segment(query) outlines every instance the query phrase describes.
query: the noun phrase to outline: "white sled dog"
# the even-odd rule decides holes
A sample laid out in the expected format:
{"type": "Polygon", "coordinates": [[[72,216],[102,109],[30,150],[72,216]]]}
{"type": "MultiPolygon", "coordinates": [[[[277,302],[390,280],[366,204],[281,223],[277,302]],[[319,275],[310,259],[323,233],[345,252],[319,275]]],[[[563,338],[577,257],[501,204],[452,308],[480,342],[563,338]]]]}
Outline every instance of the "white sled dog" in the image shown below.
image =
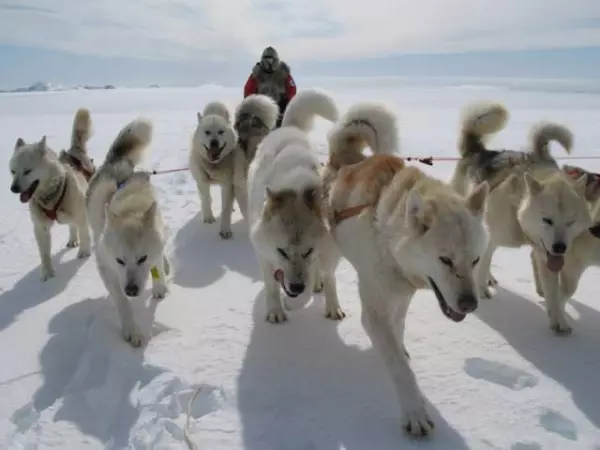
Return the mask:
{"type": "Polygon", "coordinates": [[[224,239],[228,239],[232,236],[231,221],[234,199],[236,200],[245,219],[247,212],[247,170],[259,141],[274,127],[277,119],[278,107],[271,99],[262,95],[254,95],[243,100],[235,112],[235,127],[231,124],[230,115],[226,105],[220,102],[212,102],[207,105],[202,114],[198,113],[198,123],[192,141],[192,146],[189,156],[189,167],[197,185],[201,203],[202,216],[205,223],[213,223],[215,219],[212,210],[210,187],[213,183],[220,185],[222,205],[220,229],[219,235],[224,239]],[[239,138],[236,128],[241,132],[239,138]]]}
{"type": "Polygon", "coordinates": [[[87,208],[96,249],[95,254],[99,274],[109,294],[115,300],[121,321],[123,338],[134,347],[140,346],[146,339],[136,323],[128,297],[137,297],[144,292],[148,277],[152,274],[152,297],[157,300],[163,299],[168,291],[166,278],[170,271],[170,265],[164,253],[166,236],[155,192],[148,172],[134,172],[135,167],[141,159],[143,150],[150,144],[152,129],[151,123],[141,118],[130,123],[122,129],[111,146],[103,164],[91,179],[87,197],[87,208]]]}
{"type": "Polygon", "coordinates": [[[456,167],[453,183],[458,192],[464,193],[469,181],[487,181],[491,188],[485,215],[491,239],[479,266],[478,283],[482,295],[488,298],[492,296],[489,285],[497,283],[490,273],[491,260],[497,247],[517,248],[527,244],[532,247],[538,263],[540,281],[544,288],[547,310],[551,329],[558,334],[568,334],[571,330],[565,320],[564,305],[558,299],[558,278],[564,264],[564,256],[575,238],[592,225],[589,204],[586,200],[586,177],[582,176],[575,180],[559,167],[549,151],[549,143],[556,140],[567,152],[571,151],[573,136],[567,128],[559,124],[541,121],[532,128],[530,136],[530,152],[488,150],[485,146],[485,138],[503,128],[508,118],[508,112],[500,103],[478,102],[467,107],[463,118],[459,144],[461,159],[456,167]]]}
{"type": "MultiPolygon", "coordinates": [[[[12,176],[11,192],[19,195],[21,203],[28,203],[35,236],[41,260],[41,276],[43,281],[56,276],[51,257],[51,227],[56,223],[69,225],[69,238],[66,245],[69,249],[79,246],[77,258],[88,258],[91,253],[91,241],[85,205],[85,196],[88,185],[87,179],[81,171],[74,169],[72,165],[61,162],[57,154],[48,147],[45,135],[39,142],[27,144],[22,138],[18,138],[9,164],[12,176]]],[[[79,109],[75,115],[72,131],[71,148],[77,148],[83,156],[87,158],[86,143],[91,133],[91,121],[88,109],[79,109]]]]}
{"type": "Polygon", "coordinates": [[[413,437],[426,437],[432,433],[434,424],[426,410],[423,397],[409,363],[409,358],[403,342],[406,316],[410,302],[417,289],[431,288],[437,299],[441,312],[451,321],[460,322],[477,308],[479,302],[474,272],[487,243],[487,234],[482,220],[488,189],[487,183],[482,183],[466,199],[458,195],[446,184],[425,174],[416,167],[408,167],[397,155],[399,144],[395,114],[382,105],[366,102],[352,106],[335,126],[329,137],[330,154],[325,179],[330,186],[328,208],[332,234],[342,254],[356,270],[362,307],[362,323],[374,346],[380,352],[390,373],[403,409],[402,427],[413,437]],[[362,151],[368,145],[375,155],[366,158],[362,151]]]}
{"type": "Polygon", "coordinates": [[[319,116],[333,122],[338,118],[337,108],[332,98],[325,93],[317,90],[305,90],[298,93],[290,102],[283,117],[282,127],[271,132],[258,146],[255,157],[250,166],[248,180],[250,238],[255,250],[264,278],[266,306],[266,320],[272,323],[279,323],[287,320],[287,315],[282,306],[280,295],[280,287],[289,298],[302,298],[323,289],[326,303],[326,316],[337,321],[345,316],[338,303],[334,272],[339,259],[339,254],[329,234],[323,207],[322,186],[319,161],[308,135],[314,117],[319,116]]]}
{"type": "Polygon", "coordinates": [[[548,285],[548,280],[543,280],[541,273],[544,267],[539,261],[539,257],[533,250],[531,253],[532,265],[536,290],[539,296],[547,300],[552,299],[560,306],[557,310],[562,326],[562,334],[568,335],[573,331],[567,320],[565,309],[567,303],[577,290],[579,280],[586,269],[591,266],[600,267],[600,202],[594,208],[593,219],[593,224],[587,231],[582,233],[575,238],[564,256],[564,264],[557,281],[552,284],[548,285]]]}

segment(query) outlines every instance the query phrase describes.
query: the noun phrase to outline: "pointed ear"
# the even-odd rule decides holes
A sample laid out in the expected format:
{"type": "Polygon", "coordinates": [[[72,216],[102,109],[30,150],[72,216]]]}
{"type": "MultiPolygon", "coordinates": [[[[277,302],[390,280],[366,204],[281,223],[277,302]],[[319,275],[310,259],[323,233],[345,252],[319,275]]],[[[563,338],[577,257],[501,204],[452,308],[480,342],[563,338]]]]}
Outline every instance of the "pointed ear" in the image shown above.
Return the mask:
{"type": "Polygon", "coordinates": [[[466,207],[477,217],[481,217],[485,209],[486,202],[489,191],[489,185],[485,180],[475,188],[472,193],[467,196],[465,200],[466,207]]]}
{"type": "Polygon", "coordinates": [[[25,144],[25,141],[21,138],[19,137],[15,143],[14,152],[16,152],[22,148],[25,144]]]}
{"type": "Polygon", "coordinates": [[[587,177],[586,175],[582,175],[573,182],[573,187],[577,194],[581,196],[581,197],[585,197],[587,185],[587,177]]]}
{"type": "Polygon", "coordinates": [[[46,145],[47,138],[45,134],[39,142],[38,141],[37,147],[38,151],[42,154],[43,154],[46,152],[47,144],[46,145]]]}
{"type": "Polygon", "coordinates": [[[109,222],[111,225],[115,225],[117,221],[117,217],[115,213],[110,210],[109,205],[110,204],[105,204],[105,216],[108,224],[109,222]]]}
{"type": "Polygon", "coordinates": [[[542,185],[536,180],[527,172],[524,175],[525,182],[527,191],[530,196],[537,196],[542,190],[542,185]]]}
{"type": "Polygon", "coordinates": [[[406,226],[411,232],[419,235],[424,234],[429,228],[429,227],[425,220],[425,212],[426,204],[422,197],[416,189],[412,189],[408,194],[406,201],[405,214],[406,226]]]}
{"type": "Polygon", "coordinates": [[[144,222],[147,227],[151,227],[155,224],[154,223],[156,217],[157,207],[157,203],[155,200],[144,215],[144,222]]]}
{"type": "Polygon", "coordinates": [[[201,122],[203,117],[201,113],[199,112],[197,112],[197,120],[199,124],[201,122]]]}

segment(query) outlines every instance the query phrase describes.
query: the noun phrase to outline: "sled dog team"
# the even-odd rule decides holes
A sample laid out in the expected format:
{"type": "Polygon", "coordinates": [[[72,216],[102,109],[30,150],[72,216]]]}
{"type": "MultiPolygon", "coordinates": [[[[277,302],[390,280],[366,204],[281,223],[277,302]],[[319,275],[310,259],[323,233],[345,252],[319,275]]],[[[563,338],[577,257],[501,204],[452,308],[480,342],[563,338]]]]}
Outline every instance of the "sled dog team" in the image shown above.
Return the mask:
{"type": "MultiPolygon", "coordinates": [[[[556,123],[538,123],[532,130],[527,151],[493,150],[486,147],[486,139],[504,128],[509,114],[502,104],[479,102],[466,107],[459,132],[459,159],[450,185],[404,163],[399,151],[399,132],[395,114],[380,103],[363,102],[352,105],[341,117],[333,99],[323,91],[309,89],[299,92],[289,104],[277,129],[278,107],[269,97],[258,94],[244,98],[232,116],[221,102],[210,102],[199,116],[189,155],[189,169],[197,184],[204,223],[216,221],[211,209],[210,185],[220,185],[222,209],[218,234],[224,239],[231,238],[231,214],[235,200],[248,224],[249,233],[264,279],[266,320],[275,324],[288,320],[287,303],[308,299],[314,291],[324,293],[326,318],[342,320],[345,316],[337,295],[335,272],[341,257],[347,259],[357,272],[363,327],[387,365],[403,410],[402,426],[414,437],[427,437],[435,428],[410,365],[403,338],[405,317],[412,297],[417,289],[432,289],[443,315],[457,323],[478,308],[480,297],[492,297],[490,286],[498,284],[489,269],[495,248],[530,246],[537,293],[544,298],[551,330],[563,336],[572,333],[564,309],[586,267],[600,264],[600,210],[595,207],[600,192],[598,175],[573,166],[559,166],[548,151],[552,140],[571,152],[573,137],[568,129],[556,123]],[[309,134],[315,115],[334,123],[328,135],[329,158],[324,166],[320,163],[309,134]]],[[[167,279],[171,271],[165,252],[166,239],[158,200],[148,172],[135,170],[152,138],[152,124],[141,118],[126,125],[115,138],[102,165],[96,169],[85,148],[92,131],[89,111],[80,108],[75,115],[70,148],[57,154],[48,147],[45,137],[32,144],[18,138],[9,166],[13,177],[11,189],[29,208],[41,259],[42,280],[53,277],[50,229],[54,223],[70,225],[67,247],[79,247],[78,258],[90,257],[93,242],[99,275],[117,305],[124,339],[137,348],[147,339],[137,325],[128,299],[142,294],[150,277],[153,298],[160,301],[167,293],[167,279]]]]}

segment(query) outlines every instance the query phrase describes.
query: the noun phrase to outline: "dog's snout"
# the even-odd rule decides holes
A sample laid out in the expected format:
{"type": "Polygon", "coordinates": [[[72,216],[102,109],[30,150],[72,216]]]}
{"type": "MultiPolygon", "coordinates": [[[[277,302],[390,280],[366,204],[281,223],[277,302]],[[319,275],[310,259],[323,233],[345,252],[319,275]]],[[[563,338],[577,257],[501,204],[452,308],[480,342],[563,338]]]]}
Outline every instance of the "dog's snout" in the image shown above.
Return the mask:
{"type": "Polygon", "coordinates": [[[209,144],[211,148],[218,149],[220,147],[219,142],[217,139],[212,139],[209,144]]]}
{"type": "Polygon", "coordinates": [[[126,285],[125,289],[125,293],[127,296],[134,297],[138,296],[140,290],[138,285],[133,283],[130,283],[126,285]]]}
{"type": "Polygon", "coordinates": [[[13,183],[10,188],[11,192],[14,193],[18,193],[20,192],[20,188],[18,184],[17,183],[13,183]]]}
{"type": "Polygon", "coordinates": [[[556,254],[564,254],[566,251],[567,247],[565,243],[563,242],[555,242],[552,246],[552,252],[556,254]]]}
{"type": "Polygon", "coordinates": [[[464,294],[459,297],[457,301],[457,305],[461,313],[470,313],[476,310],[478,306],[478,302],[476,298],[473,294],[464,294]]]}
{"type": "Polygon", "coordinates": [[[301,282],[296,282],[298,283],[290,283],[289,288],[291,293],[294,294],[298,295],[305,291],[305,284],[301,282]]]}

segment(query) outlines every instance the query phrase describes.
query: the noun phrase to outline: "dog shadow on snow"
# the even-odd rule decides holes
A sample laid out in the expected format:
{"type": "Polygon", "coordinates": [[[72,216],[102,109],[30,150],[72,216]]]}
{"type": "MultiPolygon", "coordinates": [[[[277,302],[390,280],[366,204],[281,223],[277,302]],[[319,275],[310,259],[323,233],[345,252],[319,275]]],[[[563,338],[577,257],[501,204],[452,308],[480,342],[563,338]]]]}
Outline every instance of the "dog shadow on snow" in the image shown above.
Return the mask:
{"type": "Polygon", "coordinates": [[[485,323],[502,335],[509,345],[546,375],[571,392],[573,401],[577,407],[595,426],[600,428],[600,403],[598,393],[598,372],[600,368],[600,311],[572,299],[568,302],[575,310],[580,318],[569,317],[574,330],[571,336],[556,336],[550,330],[543,300],[540,297],[537,303],[505,289],[498,287],[496,296],[492,300],[481,305],[475,314],[485,323]]]}
{"type": "MultiPolygon", "coordinates": [[[[266,322],[264,316],[264,298],[261,290],[255,301],[253,314],[254,324],[249,344],[238,381],[238,404],[243,430],[243,447],[248,450],[338,450],[342,447],[348,450],[363,450],[369,448],[380,450],[421,449],[425,443],[414,441],[404,434],[400,420],[400,407],[391,380],[379,355],[374,349],[363,350],[346,345],[338,335],[338,323],[324,318],[324,300],[318,297],[305,309],[290,311],[288,323],[275,325],[266,322]]],[[[444,450],[462,450],[468,448],[462,437],[450,426],[433,406],[428,404],[428,410],[437,427],[428,448],[444,450]]]]}
{"type": "MultiPolygon", "coordinates": [[[[21,434],[25,434],[30,429],[34,430],[34,438],[39,435],[38,418],[44,434],[51,433],[57,422],[65,421],[74,424],[85,436],[93,436],[110,448],[128,448],[132,428],[140,415],[140,410],[133,405],[130,399],[133,390],[142,388],[165,370],[144,362],[145,347],[134,349],[121,338],[119,322],[115,306],[109,297],[92,298],[67,306],[50,320],[48,331],[51,336],[39,355],[43,383],[33,395],[32,401],[14,412],[11,420],[21,434]]],[[[153,322],[157,303],[149,299],[149,294],[132,302],[138,325],[149,335],[155,336],[167,328],[153,322]]]]}
{"type": "Polygon", "coordinates": [[[35,307],[51,299],[63,291],[79,269],[86,261],[75,257],[76,249],[62,248],[52,258],[56,276],[45,281],[41,281],[41,267],[38,265],[16,282],[12,289],[0,293],[0,332],[6,328],[22,313],[27,310],[35,307]],[[62,262],[67,253],[72,253],[72,259],[62,262]]]}
{"type": "Polygon", "coordinates": [[[173,282],[178,285],[185,287],[196,288],[205,287],[212,284],[229,271],[236,272],[255,280],[259,279],[260,275],[253,248],[248,236],[248,226],[246,220],[240,220],[232,224],[233,237],[227,240],[222,239],[219,235],[219,218],[212,224],[203,223],[200,215],[196,214],[175,234],[173,254],[175,266],[173,282]]]}

